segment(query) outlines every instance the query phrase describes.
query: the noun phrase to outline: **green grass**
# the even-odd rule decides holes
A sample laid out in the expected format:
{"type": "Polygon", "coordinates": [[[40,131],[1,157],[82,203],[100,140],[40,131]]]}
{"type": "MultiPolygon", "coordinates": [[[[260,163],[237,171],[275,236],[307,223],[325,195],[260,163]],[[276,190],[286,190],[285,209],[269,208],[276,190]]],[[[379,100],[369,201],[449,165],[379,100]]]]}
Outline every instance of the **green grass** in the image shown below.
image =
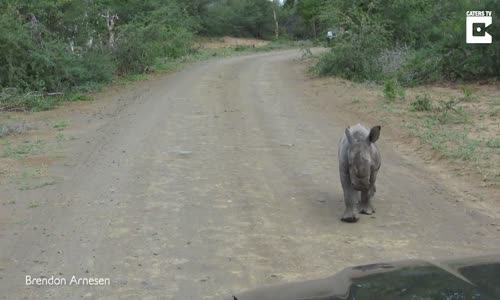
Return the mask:
{"type": "Polygon", "coordinates": [[[500,108],[496,108],[498,109],[495,109],[489,112],[488,115],[489,117],[493,117],[500,116],[500,108]]]}
{"type": "Polygon", "coordinates": [[[53,185],[57,183],[55,180],[49,180],[47,181],[43,181],[32,184],[27,183],[23,183],[19,185],[18,189],[22,191],[28,190],[32,190],[40,188],[47,186],[53,185]]]}
{"type": "Polygon", "coordinates": [[[57,142],[61,142],[65,140],[64,134],[60,133],[59,132],[56,136],[56,140],[57,142]]]}
{"type": "Polygon", "coordinates": [[[401,99],[401,100],[405,98],[405,92],[404,88],[400,85],[398,81],[394,79],[389,79],[391,80],[386,80],[384,83],[383,92],[385,99],[390,100],[388,101],[393,101],[397,98],[401,99]]]}
{"type": "Polygon", "coordinates": [[[29,168],[24,170],[19,176],[15,176],[13,183],[17,184],[19,190],[32,190],[40,188],[58,183],[54,178],[47,176],[43,174],[42,169],[36,168],[29,168]]]}
{"type": "Polygon", "coordinates": [[[23,170],[19,178],[22,179],[26,179],[30,178],[39,177],[42,175],[42,170],[38,168],[28,168],[30,169],[23,170]]]}
{"type": "Polygon", "coordinates": [[[397,106],[393,103],[388,102],[384,102],[380,104],[381,109],[388,112],[395,113],[397,110],[397,106]]]}
{"type": "Polygon", "coordinates": [[[432,110],[432,102],[429,96],[427,95],[418,95],[416,98],[416,100],[410,104],[410,110],[413,111],[428,111],[432,110]]]}
{"type": "Polygon", "coordinates": [[[53,124],[53,128],[55,128],[59,130],[63,130],[64,128],[68,127],[69,124],[68,121],[64,120],[55,120],[53,124]]]}
{"type": "Polygon", "coordinates": [[[425,143],[429,144],[431,148],[441,153],[446,157],[464,160],[471,160],[477,158],[478,148],[481,144],[481,142],[467,137],[467,130],[463,129],[463,130],[454,129],[442,124],[437,120],[431,117],[427,117],[420,123],[407,123],[407,126],[412,134],[422,139],[425,143]]]}
{"type": "Polygon", "coordinates": [[[459,136],[460,140],[458,142],[462,144],[458,147],[452,147],[447,151],[449,156],[453,158],[455,158],[463,160],[471,160],[477,158],[477,152],[478,148],[481,144],[480,141],[468,138],[464,136],[459,136]]]}
{"type": "Polygon", "coordinates": [[[35,208],[39,207],[40,203],[39,205],[39,202],[34,201],[32,202],[27,206],[30,208],[35,208]]]}
{"type": "Polygon", "coordinates": [[[89,101],[93,100],[93,97],[90,95],[82,93],[76,93],[69,95],[67,98],[68,101],[89,101]]]}
{"type": "Polygon", "coordinates": [[[124,81],[127,82],[133,82],[140,81],[144,80],[148,78],[148,74],[146,73],[141,73],[137,74],[129,74],[121,79],[124,81]]]}
{"type": "Polygon", "coordinates": [[[351,104],[357,104],[361,102],[362,101],[358,98],[353,98],[351,102],[351,104]]]}
{"type": "Polygon", "coordinates": [[[3,145],[3,156],[6,157],[17,157],[15,158],[25,157],[29,155],[40,153],[45,143],[41,140],[38,140],[34,142],[25,141],[24,143],[14,146],[9,142],[5,142],[3,145]]]}
{"type": "Polygon", "coordinates": [[[475,98],[471,89],[467,87],[463,87],[462,90],[462,91],[464,95],[462,98],[463,101],[473,101],[475,98]]]}
{"type": "Polygon", "coordinates": [[[486,146],[490,148],[500,148],[500,138],[494,138],[492,139],[491,139],[486,142],[486,146]]]}
{"type": "Polygon", "coordinates": [[[452,99],[448,101],[440,102],[438,107],[435,108],[435,118],[443,124],[449,123],[454,124],[464,124],[469,122],[470,118],[469,114],[465,111],[463,107],[459,105],[459,100],[452,99]]]}

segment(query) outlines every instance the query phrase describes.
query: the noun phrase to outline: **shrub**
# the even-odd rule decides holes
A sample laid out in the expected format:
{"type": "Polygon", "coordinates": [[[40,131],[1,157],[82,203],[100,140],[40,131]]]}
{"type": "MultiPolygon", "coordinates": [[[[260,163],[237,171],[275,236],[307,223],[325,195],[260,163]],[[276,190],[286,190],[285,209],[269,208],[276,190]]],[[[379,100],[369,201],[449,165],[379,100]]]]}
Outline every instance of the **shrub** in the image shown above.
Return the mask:
{"type": "Polygon", "coordinates": [[[0,14],[0,87],[7,87],[24,89],[28,88],[31,84],[27,73],[29,60],[27,59],[29,55],[29,51],[36,48],[29,31],[27,27],[23,25],[12,10],[6,10],[0,14]]]}
{"type": "MultiPolygon", "coordinates": [[[[335,43],[333,53],[327,55],[319,62],[317,69],[321,74],[342,76],[353,80],[383,80],[396,77],[402,86],[413,86],[443,80],[460,81],[500,78],[500,39],[493,38],[493,42],[487,47],[465,43],[465,25],[463,12],[471,9],[471,0],[445,1],[432,1],[428,0],[408,1],[393,0],[381,1],[362,1],[356,4],[348,0],[323,1],[319,20],[331,27],[349,31],[347,39],[341,33],[335,43]],[[372,43],[363,43],[359,40],[370,40],[372,43]],[[376,59],[378,67],[373,67],[376,59]]],[[[492,0],[474,1],[474,10],[500,11],[500,1],[492,0]]],[[[487,31],[494,37],[500,35],[500,25],[494,22],[487,31]]]]}
{"type": "Polygon", "coordinates": [[[459,101],[454,99],[450,99],[450,100],[442,102],[439,105],[436,109],[436,119],[441,123],[449,123],[460,124],[465,123],[469,121],[469,117],[466,111],[462,107],[458,105],[459,101]]]}
{"type": "Polygon", "coordinates": [[[179,57],[188,53],[192,42],[192,35],[187,29],[177,28],[175,30],[161,24],[154,24],[146,25],[133,23],[125,26],[122,30],[114,52],[116,58],[118,70],[122,73],[135,72],[141,72],[145,71],[146,67],[153,65],[157,58],[164,57],[170,57],[174,58],[179,57]]]}
{"type": "Polygon", "coordinates": [[[405,62],[397,73],[398,81],[404,86],[412,86],[432,82],[442,78],[442,74],[441,63],[442,59],[434,54],[432,49],[424,49],[412,53],[407,58],[405,62]]]}
{"type": "Polygon", "coordinates": [[[88,86],[111,81],[115,67],[108,52],[95,49],[83,49],[74,53],[70,50],[68,44],[63,42],[52,33],[46,30],[42,24],[38,24],[36,28],[31,27],[13,11],[9,9],[0,14],[0,84],[1,92],[0,101],[1,109],[10,110],[22,110],[31,109],[42,110],[51,108],[61,101],[60,97],[44,97],[45,92],[62,92],[82,86],[88,86]]]}
{"type": "Polygon", "coordinates": [[[380,65],[382,76],[385,78],[391,78],[397,76],[399,71],[407,62],[410,57],[411,57],[412,53],[411,49],[407,46],[397,46],[390,49],[385,49],[382,51],[377,59],[377,63],[380,65]]]}
{"type": "Polygon", "coordinates": [[[413,111],[428,111],[432,110],[432,103],[430,97],[427,95],[418,95],[416,98],[416,100],[410,104],[410,109],[413,111]]]}
{"type": "Polygon", "coordinates": [[[462,98],[463,101],[470,101],[474,100],[475,97],[473,95],[472,89],[467,87],[463,87],[462,90],[462,91],[464,95],[462,98]]]}
{"type": "Polygon", "coordinates": [[[323,55],[313,69],[320,75],[335,75],[358,81],[367,80],[378,80],[382,78],[382,68],[377,59],[382,51],[387,48],[388,40],[388,32],[378,23],[374,21],[367,16],[361,17],[360,24],[351,24],[352,31],[343,34],[338,37],[335,44],[330,51],[323,55]]]}
{"type": "Polygon", "coordinates": [[[387,100],[393,101],[398,97],[403,100],[405,96],[405,94],[404,90],[396,79],[389,79],[384,82],[384,86],[383,90],[384,96],[387,100]]]}

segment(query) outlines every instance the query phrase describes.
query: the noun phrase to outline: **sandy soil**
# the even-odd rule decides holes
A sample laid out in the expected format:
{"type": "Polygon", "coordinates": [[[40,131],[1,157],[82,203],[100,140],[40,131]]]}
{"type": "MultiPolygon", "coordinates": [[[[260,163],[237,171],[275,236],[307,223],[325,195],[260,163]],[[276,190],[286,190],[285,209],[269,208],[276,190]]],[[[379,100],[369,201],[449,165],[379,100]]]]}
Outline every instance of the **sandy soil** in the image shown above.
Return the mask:
{"type": "Polygon", "coordinates": [[[8,138],[13,144],[45,141],[27,155],[1,157],[2,166],[11,166],[0,175],[0,299],[219,299],[221,295],[264,285],[328,276],[351,265],[410,258],[445,258],[494,253],[500,248],[499,207],[489,202],[478,208],[453,186],[461,181],[453,177],[445,178],[400,141],[396,129],[374,115],[360,113],[347,105],[354,93],[370,95],[369,91],[357,90],[345,81],[311,80],[305,73],[300,51],[290,50],[214,60],[192,65],[179,72],[126,86],[117,86],[98,96],[94,102],[72,103],[50,112],[26,116],[37,127],[21,136],[8,138]],[[337,142],[345,127],[359,121],[369,125],[383,124],[380,146],[383,161],[374,202],[377,212],[374,216],[362,216],[357,224],[342,223],[343,202],[337,167],[337,142]],[[72,276],[110,278],[110,286],[25,286],[25,275],[67,278],[72,276]],[[32,177],[45,179],[50,176],[50,184],[31,185],[23,189],[19,182],[32,177]],[[61,128],[52,123],[54,119],[66,120],[68,125],[61,128]]]}

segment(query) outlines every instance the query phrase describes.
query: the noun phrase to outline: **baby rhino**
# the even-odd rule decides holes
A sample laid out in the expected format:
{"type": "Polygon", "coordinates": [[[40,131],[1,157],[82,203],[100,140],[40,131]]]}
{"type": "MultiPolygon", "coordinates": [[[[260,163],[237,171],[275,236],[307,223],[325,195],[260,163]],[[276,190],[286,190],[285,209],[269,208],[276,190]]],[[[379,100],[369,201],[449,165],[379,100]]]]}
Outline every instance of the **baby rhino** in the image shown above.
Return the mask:
{"type": "Polygon", "coordinates": [[[355,211],[355,207],[358,191],[361,191],[361,200],[359,204],[359,212],[363,214],[373,214],[375,211],[370,201],[376,192],[375,184],[377,173],[381,165],[381,159],[379,150],[375,142],[379,139],[381,127],[377,125],[369,130],[360,124],[351,127],[347,127],[344,134],[339,143],[339,153],[338,151],[340,177],[343,190],[346,208],[341,220],[345,222],[356,222],[358,218],[355,211]]]}

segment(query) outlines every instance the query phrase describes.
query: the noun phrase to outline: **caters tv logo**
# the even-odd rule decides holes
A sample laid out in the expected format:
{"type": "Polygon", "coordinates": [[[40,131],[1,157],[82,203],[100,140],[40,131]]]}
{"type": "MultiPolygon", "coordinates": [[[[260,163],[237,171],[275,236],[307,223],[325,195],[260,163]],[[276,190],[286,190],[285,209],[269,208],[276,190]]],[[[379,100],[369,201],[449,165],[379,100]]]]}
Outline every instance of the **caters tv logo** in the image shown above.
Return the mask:
{"type": "Polygon", "coordinates": [[[492,44],[492,36],[486,32],[488,26],[492,24],[492,11],[467,11],[466,16],[466,44],[492,44]]]}

